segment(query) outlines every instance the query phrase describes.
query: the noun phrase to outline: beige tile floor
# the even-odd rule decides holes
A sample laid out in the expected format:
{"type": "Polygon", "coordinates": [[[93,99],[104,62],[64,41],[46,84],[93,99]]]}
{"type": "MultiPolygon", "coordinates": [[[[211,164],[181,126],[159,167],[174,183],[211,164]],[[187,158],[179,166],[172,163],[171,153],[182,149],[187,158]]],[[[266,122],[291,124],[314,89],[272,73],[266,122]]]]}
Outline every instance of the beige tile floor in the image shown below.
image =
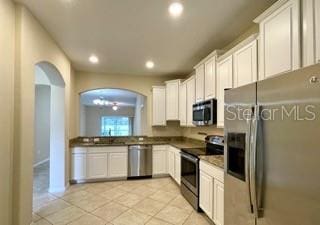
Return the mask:
{"type": "Polygon", "coordinates": [[[44,192],[34,193],[33,221],[33,225],[100,225],[140,225],[144,224],[151,225],[173,225],[177,224],[190,225],[208,225],[212,224],[203,213],[197,213],[181,195],[178,187],[174,181],[170,178],[159,178],[153,179],[127,181],[115,181],[99,183],[72,185],[66,192],[60,193],[50,193],[44,192]]]}

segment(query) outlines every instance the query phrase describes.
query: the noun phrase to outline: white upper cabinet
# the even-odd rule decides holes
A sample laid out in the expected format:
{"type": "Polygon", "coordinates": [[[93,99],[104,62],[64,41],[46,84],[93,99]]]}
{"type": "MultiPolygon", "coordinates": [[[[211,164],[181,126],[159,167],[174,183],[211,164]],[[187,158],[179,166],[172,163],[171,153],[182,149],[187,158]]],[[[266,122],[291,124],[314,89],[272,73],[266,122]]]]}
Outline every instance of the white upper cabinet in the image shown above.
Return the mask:
{"type": "Polygon", "coordinates": [[[181,83],[180,87],[179,104],[179,115],[180,125],[182,126],[186,126],[187,124],[187,85],[186,81],[182,83],[181,83]]]}
{"type": "Polygon", "coordinates": [[[245,85],[256,81],[257,79],[257,47],[257,41],[255,38],[255,40],[243,47],[239,50],[235,52],[233,56],[234,56],[233,61],[234,59],[234,70],[233,87],[237,87],[245,85]]]}
{"type": "Polygon", "coordinates": [[[320,63],[320,1],[316,0],[302,0],[302,12],[303,36],[302,34],[303,42],[303,66],[307,66],[312,65],[316,63],[320,63]]]}
{"type": "Polygon", "coordinates": [[[232,88],[233,78],[233,57],[232,55],[225,58],[223,59],[217,63],[217,127],[224,127],[224,90],[230,88],[232,88]]]}
{"type": "Polygon", "coordinates": [[[195,104],[195,94],[196,90],[195,83],[195,76],[191,76],[186,82],[186,86],[187,100],[187,126],[190,127],[194,126],[193,123],[193,104],[195,104]]]}
{"type": "Polygon", "coordinates": [[[316,41],[316,62],[319,63],[320,63],[320,1],[318,0],[314,0],[315,4],[315,25],[316,33],[315,37],[316,41]]]}
{"type": "Polygon", "coordinates": [[[195,77],[196,85],[196,102],[200,102],[204,100],[204,88],[205,70],[205,65],[203,64],[201,64],[196,67],[195,66],[196,73],[195,77]]]}
{"type": "Polygon", "coordinates": [[[204,88],[204,92],[205,100],[211,99],[216,97],[216,56],[214,56],[209,59],[209,60],[205,62],[205,69],[204,88]]]}
{"type": "Polygon", "coordinates": [[[154,86],[152,89],[153,107],[152,111],[153,109],[152,125],[155,126],[165,126],[166,124],[166,88],[163,86],[154,86]]]}
{"type": "Polygon", "coordinates": [[[277,2],[256,19],[254,22],[259,23],[260,27],[259,48],[259,79],[261,80],[282,73],[294,70],[300,68],[301,62],[300,32],[300,0],[281,0],[277,2]]]}
{"type": "Polygon", "coordinates": [[[180,80],[173,80],[171,81],[167,81],[166,84],[166,120],[179,120],[179,92],[180,80]]]}

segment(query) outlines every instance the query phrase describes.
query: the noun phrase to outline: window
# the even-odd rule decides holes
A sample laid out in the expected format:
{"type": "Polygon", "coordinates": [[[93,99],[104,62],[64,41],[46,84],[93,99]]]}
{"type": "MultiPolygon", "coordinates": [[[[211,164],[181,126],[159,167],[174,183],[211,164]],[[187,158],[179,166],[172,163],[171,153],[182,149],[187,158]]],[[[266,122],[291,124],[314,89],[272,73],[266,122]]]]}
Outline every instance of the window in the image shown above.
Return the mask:
{"type": "Polygon", "coordinates": [[[101,135],[104,136],[128,136],[132,135],[132,119],[128,117],[110,116],[103,116],[101,119],[101,135]]]}

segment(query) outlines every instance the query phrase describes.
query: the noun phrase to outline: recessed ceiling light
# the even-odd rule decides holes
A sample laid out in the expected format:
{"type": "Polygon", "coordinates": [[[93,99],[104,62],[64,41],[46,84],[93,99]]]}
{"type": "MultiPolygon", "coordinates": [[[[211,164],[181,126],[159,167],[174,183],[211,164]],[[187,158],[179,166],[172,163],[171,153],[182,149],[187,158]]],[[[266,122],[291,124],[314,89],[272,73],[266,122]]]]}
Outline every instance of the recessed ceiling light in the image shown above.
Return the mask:
{"type": "Polygon", "coordinates": [[[98,57],[96,55],[92,55],[89,57],[89,61],[94,64],[97,64],[99,61],[98,57]]]}
{"type": "Polygon", "coordinates": [[[184,9],[182,4],[179,2],[176,2],[172,3],[169,7],[169,11],[172,17],[178,17],[182,14],[183,10],[184,9]]]}
{"type": "Polygon", "coordinates": [[[153,69],[154,67],[154,62],[152,61],[147,61],[146,63],[146,67],[149,69],[153,69]]]}

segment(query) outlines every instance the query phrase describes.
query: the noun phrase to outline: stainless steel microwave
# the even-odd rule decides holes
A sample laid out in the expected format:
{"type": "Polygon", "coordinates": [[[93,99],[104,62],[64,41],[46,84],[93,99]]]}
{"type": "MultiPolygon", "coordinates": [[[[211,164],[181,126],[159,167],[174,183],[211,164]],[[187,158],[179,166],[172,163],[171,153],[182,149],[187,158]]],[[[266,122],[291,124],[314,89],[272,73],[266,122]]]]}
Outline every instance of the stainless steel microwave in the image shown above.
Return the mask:
{"type": "Polygon", "coordinates": [[[216,124],[217,120],[217,100],[215,99],[211,99],[201,102],[199,102],[193,105],[193,124],[197,126],[207,126],[211,125],[216,124]]]}

